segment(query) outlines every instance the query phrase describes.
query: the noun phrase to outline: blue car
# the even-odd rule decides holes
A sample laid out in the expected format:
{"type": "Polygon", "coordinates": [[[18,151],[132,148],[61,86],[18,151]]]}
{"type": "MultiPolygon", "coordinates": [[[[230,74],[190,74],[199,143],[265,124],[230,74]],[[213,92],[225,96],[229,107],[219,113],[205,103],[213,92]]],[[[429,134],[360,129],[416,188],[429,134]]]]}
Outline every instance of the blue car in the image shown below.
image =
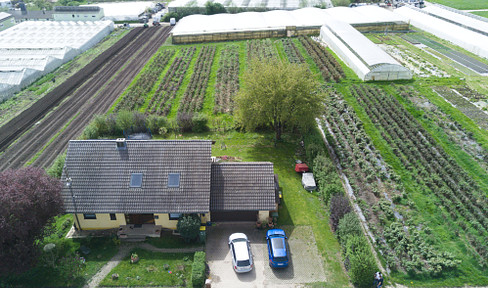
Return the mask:
{"type": "Polygon", "coordinates": [[[267,231],[266,237],[269,257],[269,265],[274,268],[283,268],[288,266],[289,262],[289,255],[286,243],[287,238],[285,232],[281,229],[272,229],[267,231]]]}

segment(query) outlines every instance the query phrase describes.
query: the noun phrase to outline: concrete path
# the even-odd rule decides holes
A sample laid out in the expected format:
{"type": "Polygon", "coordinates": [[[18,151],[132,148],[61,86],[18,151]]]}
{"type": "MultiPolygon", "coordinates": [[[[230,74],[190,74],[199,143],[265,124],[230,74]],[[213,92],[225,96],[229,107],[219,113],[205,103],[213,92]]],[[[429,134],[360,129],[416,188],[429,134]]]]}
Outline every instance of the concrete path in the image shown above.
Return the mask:
{"type": "Polygon", "coordinates": [[[134,247],[134,245],[124,245],[120,246],[119,250],[116,255],[115,255],[96,273],[84,287],[85,288],[96,288],[105,277],[109,274],[111,270],[117,266],[125,257],[127,257],[130,252],[134,247]]]}

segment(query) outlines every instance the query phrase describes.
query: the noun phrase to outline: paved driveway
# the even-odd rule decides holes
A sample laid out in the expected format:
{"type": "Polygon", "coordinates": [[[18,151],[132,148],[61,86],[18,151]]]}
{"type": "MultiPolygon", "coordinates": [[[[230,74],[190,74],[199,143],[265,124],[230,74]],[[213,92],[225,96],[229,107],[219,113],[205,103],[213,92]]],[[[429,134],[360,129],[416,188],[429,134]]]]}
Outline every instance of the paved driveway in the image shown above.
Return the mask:
{"type": "Polygon", "coordinates": [[[206,252],[208,264],[210,268],[210,277],[212,280],[212,287],[271,287],[303,287],[305,283],[322,282],[326,281],[322,262],[318,253],[311,228],[307,226],[292,227],[282,227],[287,233],[292,259],[289,267],[285,269],[271,269],[268,264],[268,256],[264,230],[258,230],[254,228],[254,223],[220,223],[215,226],[207,228],[207,237],[206,252]],[[254,268],[250,273],[239,274],[235,273],[232,267],[232,260],[227,243],[229,235],[237,232],[241,232],[246,234],[251,242],[251,247],[254,258],[254,268]]]}

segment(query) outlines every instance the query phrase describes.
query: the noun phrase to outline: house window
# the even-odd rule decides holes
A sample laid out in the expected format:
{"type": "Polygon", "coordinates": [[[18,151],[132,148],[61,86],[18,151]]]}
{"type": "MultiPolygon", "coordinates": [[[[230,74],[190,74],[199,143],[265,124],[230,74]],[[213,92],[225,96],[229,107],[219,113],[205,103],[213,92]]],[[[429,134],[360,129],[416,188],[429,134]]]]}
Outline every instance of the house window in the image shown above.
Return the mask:
{"type": "Polygon", "coordinates": [[[75,16],[73,13],[72,15],[73,19],[75,16]]]}
{"type": "Polygon", "coordinates": [[[110,219],[113,220],[118,220],[116,218],[116,214],[112,213],[110,215],[110,219]]]}
{"type": "Polygon", "coordinates": [[[180,173],[169,173],[168,176],[168,188],[178,188],[180,185],[180,173]]]}
{"type": "Polygon", "coordinates": [[[132,188],[140,188],[142,187],[142,183],[143,173],[131,173],[130,186],[132,188]]]}
{"type": "Polygon", "coordinates": [[[89,220],[96,219],[96,214],[92,213],[94,214],[83,214],[84,218],[84,219],[89,220]]]}
{"type": "Polygon", "coordinates": [[[169,220],[177,220],[181,217],[181,213],[169,213],[169,220]]]}

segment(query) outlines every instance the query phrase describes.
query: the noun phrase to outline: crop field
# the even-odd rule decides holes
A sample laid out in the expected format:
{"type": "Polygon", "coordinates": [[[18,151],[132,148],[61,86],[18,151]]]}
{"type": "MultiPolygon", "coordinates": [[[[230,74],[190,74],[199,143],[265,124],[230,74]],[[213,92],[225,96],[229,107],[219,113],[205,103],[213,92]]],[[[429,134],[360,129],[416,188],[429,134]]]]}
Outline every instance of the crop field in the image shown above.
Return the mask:
{"type": "MultiPolygon", "coordinates": [[[[376,252],[381,262],[388,270],[391,281],[411,286],[441,286],[488,285],[488,216],[488,142],[486,105],[488,98],[488,90],[482,77],[430,47],[419,47],[394,34],[386,35],[373,34],[367,36],[401,62],[415,71],[415,79],[407,83],[383,84],[360,83],[336,57],[312,38],[270,39],[162,47],[151,62],[114,106],[114,110],[126,109],[175,117],[178,112],[202,112],[212,118],[227,114],[231,117],[234,108],[233,99],[243,84],[239,78],[253,59],[276,58],[286,61],[308,65],[327,87],[328,98],[319,123],[326,135],[337,164],[348,180],[356,203],[360,208],[376,252]],[[145,72],[159,70],[159,74],[150,73],[152,82],[133,100],[130,92],[145,72]],[[151,70],[156,60],[167,59],[155,70],[151,70]]],[[[470,53],[451,46],[434,37],[422,33],[421,37],[435,41],[444,48],[473,57],[470,53]]],[[[485,65],[487,61],[475,58],[485,65]]]]}
{"type": "Polygon", "coordinates": [[[451,7],[462,10],[486,9],[488,9],[488,2],[484,0],[433,0],[432,3],[437,3],[451,7]]]}

